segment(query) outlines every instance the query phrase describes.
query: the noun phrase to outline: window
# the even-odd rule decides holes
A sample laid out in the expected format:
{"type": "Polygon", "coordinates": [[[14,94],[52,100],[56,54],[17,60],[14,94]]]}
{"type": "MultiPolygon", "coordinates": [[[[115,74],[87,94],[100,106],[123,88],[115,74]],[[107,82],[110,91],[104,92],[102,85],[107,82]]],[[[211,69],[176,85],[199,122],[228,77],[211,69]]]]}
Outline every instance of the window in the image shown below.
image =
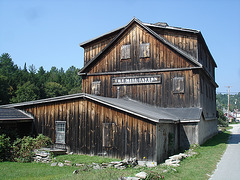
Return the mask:
{"type": "Polygon", "coordinates": [[[66,122],[64,121],[56,121],[56,143],[63,144],[65,144],[65,130],[66,122]]]}
{"type": "Polygon", "coordinates": [[[121,48],[121,57],[122,61],[124,59],[130,59],[130,53],[131,45],[130,44],[128,45],[122,45],[121,48]]]}
{"type": "Polygon", "coordinates": [[[145,44],[140,44],[139,47],[139,57],[141,58],[145,58],[150,57],[150,43],[143,43],[145,44]]]}
{"type": "Polygon", "coordinates": [[[114,138],[115,128],[115,124],[113,123],[103,123],[103,147],[110,148],[108,147],[113,147],[114,145],[114,138]]]}
{"type": "Polygon", "coordinates": [[[184,77],[174,77],[173,80],[173,93],[184,93],[184,77]]]}
{"type": "Polygon", "coordinates": [[[100,95],[100,93],[101,81],[95,81],[93,82],[92,83],[92,94],[96,95],[100,95]]]}

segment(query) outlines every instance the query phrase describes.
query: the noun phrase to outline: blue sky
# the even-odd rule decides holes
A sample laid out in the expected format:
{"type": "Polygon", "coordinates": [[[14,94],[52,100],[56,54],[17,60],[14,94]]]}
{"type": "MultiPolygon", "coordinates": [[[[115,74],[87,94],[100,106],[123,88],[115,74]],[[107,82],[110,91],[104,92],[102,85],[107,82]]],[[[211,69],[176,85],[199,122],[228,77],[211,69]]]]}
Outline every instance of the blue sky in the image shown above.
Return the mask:
{"type": "Polygon", "coordinates": [[[63,67],[66,71],[72,65],[79,68],[83,68],[83,49],[79,47],[80,43],[127,24],[134,16],[143,22],[151,23],[162,22],[166,22],[171,26],[196,29],[201,31],[210,50],[218,66],[216,70],[216,80],[219,86],[217,92],[227,92],[226,86],[231,86],[231,92],[240,92],[240,0],[201,0],[197,1],[179,0],[144,0],[125,0],[121,1],[107,0],[98,1],[63,0],[0,0],[0,54],[9,52],[15,64],[22,67],[26,61],[27,66],[34,64],[37,70],[41,65],[46,70],[50,70],[52,66],[59,68],[63,67]]]}

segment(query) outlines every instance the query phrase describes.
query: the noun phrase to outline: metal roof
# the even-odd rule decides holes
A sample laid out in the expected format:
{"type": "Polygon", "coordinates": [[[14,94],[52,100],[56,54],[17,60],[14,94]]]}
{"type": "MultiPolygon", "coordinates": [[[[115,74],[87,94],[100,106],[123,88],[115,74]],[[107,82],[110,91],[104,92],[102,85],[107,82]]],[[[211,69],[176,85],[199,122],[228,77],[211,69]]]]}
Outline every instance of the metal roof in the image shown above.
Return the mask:
{"type": "Polygon", "coordinates": [[[12,108],[1,108],[0,106],[0,121],[4,121],[19,120],[33,120],[33,117],[32,117],[24,112],[20,110],[12,108]]]}
{"type": "MultiPolygon", "coordinates": [[[[165,26],[157,25],[157,23],[153,24],[149,23],[141,23],[144,24],[146,26],[151,27],[155,27],[161,29],[166,29],[179,31],[186,32],[195,33],[199,33],[200,31],[198,30],[185,28],[170,26],[166,25],[168,26],[165,26]]],[[[91,39],[83,42],[78,45],[81,46],[81,47],[91,42],[108,35],[120,30],[124,29],[128,24],[125,25],[110,31],[101,35],[91,39]]]]}
{"type": "Polygon", "coordinates": [[[202,114],[202,109],[193,107],[189,108],[166,108],[158,107],[146,104],[130,99],[124,99],[110,98],[99,96],[92,95],[88,95],[88,98],[92,99],[96,101],[97,100],[100,102],[112,107],[125,111],[131,114],[133,114],[144,117],[154,122],[169,122],[171,121],[176,122],[180,121],[181,122],[199,122],[202,114]]]}
{"type": "Polygon", "coordinates": [[[200,121],[202,113],[202,109],[200,108],[166,108],[158,107],[142,103],[128,98],[122,99],[113,98],[98,96],[87,94],[81,93],[77,93],[79,94],[74,94],[70,95],[62,96],[34,101],[20,103],[4,105],[0,106],[0,108],[3,107],[21,107],[25,106],[41,104],[46,103],[51,103],[66,100],[68,100],[80,98],[85,98],[113,108],[140,117],[151,121],[157,123],[166,123],[189,122],[196,122],[200,121]]]}

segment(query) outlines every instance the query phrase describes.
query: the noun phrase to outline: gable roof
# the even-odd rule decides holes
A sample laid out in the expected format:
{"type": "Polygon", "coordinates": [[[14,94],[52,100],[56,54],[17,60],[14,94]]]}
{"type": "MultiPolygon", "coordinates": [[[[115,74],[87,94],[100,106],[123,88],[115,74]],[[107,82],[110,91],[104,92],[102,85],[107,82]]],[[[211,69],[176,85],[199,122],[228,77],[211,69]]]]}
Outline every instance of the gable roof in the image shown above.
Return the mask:
{"type": "Polygon", "coordinates": [[[103,48],[101,52],[98,54],[83,67],[79,72],[80,73],[82,73],[98,59],[106,50],[110,48],[112,44],[118,40],[124,32],[126,32],[129,27],[134,23],[136,23],[139,25],[148,32],[164,44],[171,48],[171,49],[175,51],[179,54],[191,61],[194,64],[199,67],[203,67],[195,58],[187,53],[183,50],[172,44],[166,40],[160,35],[155,32],[145,25],[139,20],[137,18],[133,18],[118,35],[114,38],[113,39],[108,45],[103,48]]]}
{"type": "Polygon", "coordinates": [[[7,121],[14,121],[18,120],[16,121],[28,120],[32,121],[33,119],[34,118],[24,112],[20,110],[12,108],[1,108],[0,106],[0,122],[7,121]]]}
{"type": "MultiPolygon", "coordinates": [[[[141,23],[144,25],[148,27],[154,27],[162,29],[176,30],[177,31],[188,32],[197,34],[201,32],[198,30],[184,28],[178,27],[169,26],[167,25],[168,26],[159,25],[159,23],[154,23],[156,24],[146,23],[141,23]]],[[[106,36],[110,35],[114,33],[117,33],[117,31],[123,30],[128,24],[125,25],[108,32],[96,37],[89,40],[83,42],[78,45],[81,47],[83,47],[92,42],[100,38],[102,38],[106,36]]],[[[160,23],[160,24],[164,24],[162,23],[160,23]]]]}
{"type": "Polygon", "coordinates": [[[82,98],[96,102],[130,114],[137,116],[155,123],[167,123],[190,122],[199,122],[202,114],[202,108],[162,108],[153,106],[129,99],[121,99],[98,96],[82,93],[75,94],[69,95],[39,100],[20,103],[4,105],[0,106],[0,108],[3,107],[13,108],[13,107],[17,108],[34,105],[48,103],[52,103],[67,100],[82,98]]]}

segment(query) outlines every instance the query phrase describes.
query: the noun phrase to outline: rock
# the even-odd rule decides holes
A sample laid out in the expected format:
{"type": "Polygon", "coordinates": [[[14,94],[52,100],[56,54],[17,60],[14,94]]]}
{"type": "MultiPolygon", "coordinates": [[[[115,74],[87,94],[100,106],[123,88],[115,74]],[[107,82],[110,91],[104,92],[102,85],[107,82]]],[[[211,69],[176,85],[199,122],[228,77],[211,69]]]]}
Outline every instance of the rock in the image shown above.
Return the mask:
{"type": "Polygon", "coordinates": [[[170,166],[175,166],[173,167],[179,166],[180,160],[167,159],[166,161],[165,159],[165,165],[170,166]]]}
{"type": "Polygon", "coordinates": [[[121,161],[116,161],[108,163],[111,164],[115,165],[121,163],[121,161]]]}
{"type": "Polygon", "coordinates": [[[170,157],[169,158],[169,159],[176,160],[181,160],[182,159],[182,155],[175,155],[170,157]]]}
{"type": "Polygon", "coordinates": [[[171,169],[175,172],[177,172],[177,170],[173,168],[171,169]]]}
{"type": "Polygon", "coordinates": [[[98,164],[97,164],[93,166],[93,169],[97,170],[102,169],[98,164]]]}
{"type": "Polygon", "coordinates": [[[117,180],[140,180],[140,178],[136,177],[122,177],[117,180]]]}
{"type": "Polygon", "coordinates": [[[66,160],[63,162],[68,163],[73,163],[70,161],[66,160]]]}
{"type": "Polygon", "coordinates": [[[64,165],[68,166],[72,166],[72,164],[70,163],[64,163],[64,165]]]}
{"type": "Polygon", "coordinates": [[[108,163],[107,168],[113,167],[115,165],[111,164],[109,164],[108,163]]]}
{"type": "Polygon", "coordinates": [[[182,158],[186,158],[187,156],[187,154],[182,153],[178,154],[182,156],[182,158]]]}
{"type": "Polygon", "coordinates": [[[179,164],[171,164],[171,166],[175,167],[179,167],[181,165],[179,164]]]}
{"type": "Polygon", "coordinates": [[[78,174],[80,172],[78,170],[74,170],[73,173],[74,174],[78,174]]]}
{"type": "Polygon", "coordinates": [[[141,166],[146,166],[146,161],[138,161],[138,165],[141,166]]]}
{"type": "Polygon", "coordinates": [[[167,173],[169,171],[167,170],[163,170],[163,173],[167,173]]]}
{"type": "Polygon", "coordinates": [[[127,168],[124,166],[117,166],[119,167],[115,167],[120,170],[122,170],[127,168]]]}
{"type": "Polygon", "coordinates": [[[150,168],[158,166],[157,165],[157,163],[155,162],[148,162],[147,161],[146,166],[150,168]]]}
{"type": "Polygon", "coordinates": [[[147,175],[147,173],[145,172],[139,172],[141,173],[137,173],[135,176],[142,179],[146,179],[147,175]]]}
{"type": "Polygon", "coordinates": [[[60,167],[63,167],[65,165],[62,163],[58,163],[59,168],[60,167]]]}
{"type": "Polygon", "coordinates": [[[121,163],[119,163],[113,166],[116,168],[120,166],[124,165],[124,164],[120,162],[121,163]]]}
{"type": "Polygon", "coordinates": [[[51,166],[57,166],[57,162],[53,162],[55,163],[51,163],[51,166]]]}
{"type": "Polygon", "coordinates": [[[77,164],[76,162],[75,166],[80,167],[84,166],[84,164],[77,164]]]}

